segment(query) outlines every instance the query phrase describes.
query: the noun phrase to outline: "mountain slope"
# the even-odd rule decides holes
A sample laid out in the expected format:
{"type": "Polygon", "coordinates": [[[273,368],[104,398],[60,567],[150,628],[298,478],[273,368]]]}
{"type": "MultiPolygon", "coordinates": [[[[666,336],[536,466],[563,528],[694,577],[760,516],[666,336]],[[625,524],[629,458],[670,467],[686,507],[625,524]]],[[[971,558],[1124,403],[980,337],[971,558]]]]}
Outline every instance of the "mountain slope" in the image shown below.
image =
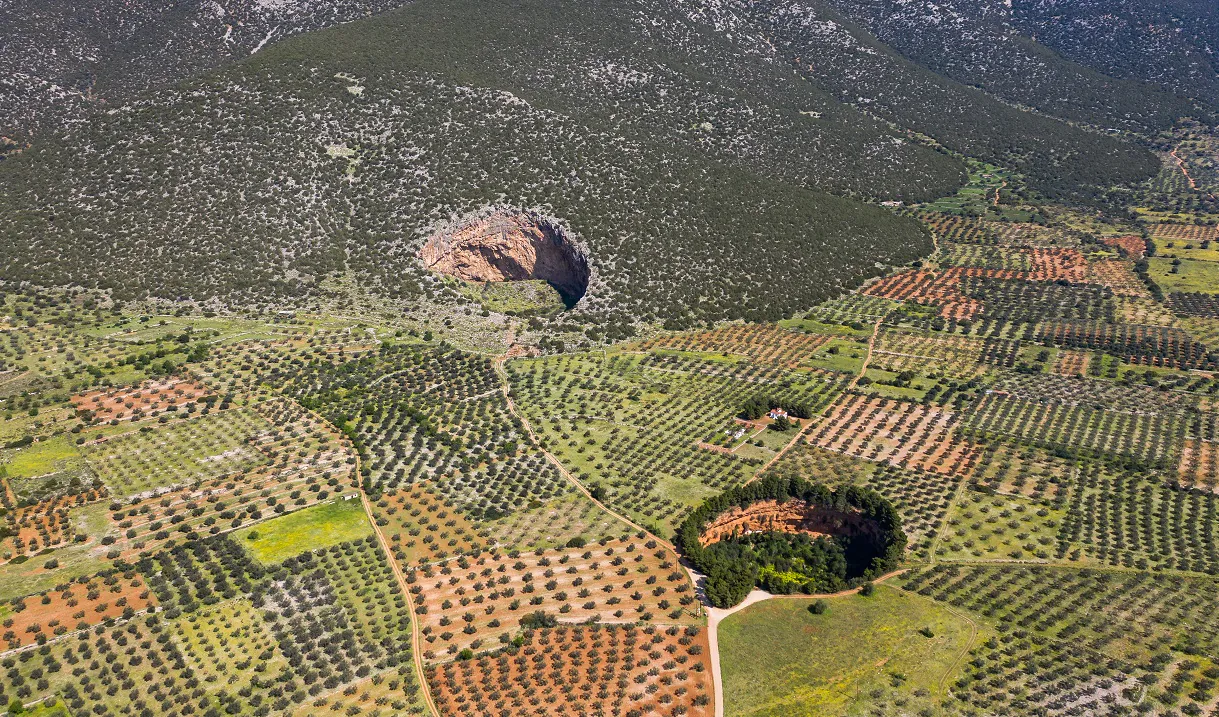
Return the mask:
{"type": "Polygon", "coordinates": [[[1219,5],[1209,0],[1017,0],[1012,3],[1014,25],[1022,32],[1066,57],[1094,68],[1113,77],[1138,79],[1158,84],[1179,94],[1204,100],[1213,111],[1219,107],[1219,5]]]}
{"type": "Polygon", "coordinates": [[[1018,31],[1013,18],[1013,4],[1000,0],[830,0],[836,8],[908,58],[943,75],[969,85],[978,86],[999,97],[1065,119],[1144,133],[1171,126],[1177,117],[1193,112],[1192,102],[1143,82],[1112,78],[1061,57],[1018,31]]]}
{"type": "Polygon", "coordinates": [[[131,299],[146,295],[239,303],[297,303],[317,293],[321,279],[345,273],[385,296],[412,297],[438,293],[415,253],[435,225],[494,204],[537,208],[564,221],[588,244],[596,278],[574,315],[607,327],[654,320],[674,326],[727,318],[769,319],[792,314],[928,250],[930,237],[915,222],[844,197],[917,201],[952,193],[964,180],[963,164],[913,135],[913,129],[957,151],[1015,167],[1048,196],[1085,196],[1100,187],[1148,176],[1156,166],[1149,152],[1008,105],[905,60],[827,5],[789,2],[676,4],[654,0],[524,0],[487,6],[470,0],[426,1],[266,47],[250,59],[172,89],[149,93],[39,140],[26,152],[0,165],[0,234],[11,249],[0,254],[0,276],[49,284],[88,283],[131,299]]]}
{"type": "Polygon", "coordinates": [[[1076,128],[1058,120],[1024,111],[933,72],[901,57],[826,3],[815,0],[763,0],[759,2],[730,2],[717,6],[745,19],[760,30],[802,76],[840,99],[904,127],[929,135],[953,150],[997,164],[1010,166],[1025,174],[1033,187],[1051,198],[1084,199],[1104,186],[1139,181],[1153,175],[1158,166],[1151,153],[1117,139],[1076,128]]]}
{"type": "Polygon", "coordinates": [[[272,43],[296,34],[343,23],[397,6],[402,0],[188,0],[180,2],[76,0],[48,3],[41,0],[13,0],[0,5],[0,27],[7,28],[0,38],[0,134],[20,136],[80,118],[90,106],[113,104],[146,89],[165,85],[244,58],[272,43]]]}

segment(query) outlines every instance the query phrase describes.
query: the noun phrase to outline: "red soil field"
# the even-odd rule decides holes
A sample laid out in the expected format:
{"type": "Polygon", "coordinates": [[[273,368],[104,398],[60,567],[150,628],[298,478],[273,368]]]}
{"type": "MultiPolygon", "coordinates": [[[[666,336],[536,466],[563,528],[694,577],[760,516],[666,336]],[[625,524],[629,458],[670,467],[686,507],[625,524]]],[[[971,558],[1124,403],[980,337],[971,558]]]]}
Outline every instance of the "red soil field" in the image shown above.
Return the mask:
{"type": "Polygon", "coordinates": [[[576,548],[536,551],[513,558],[498,552],[465,560],[466,568],[458,561],[411,571],[407,579],[420,606],[418,620],[425,639],[420,647],[428,661],[440,660],[466,647],[481,649],[497,644],[500,635],[517,632],[521,616],[542,609],[564,622],[580,622],[593,618],[605,623],[647,621],[690,623],[696,619],[698,609],[688,577],[670,548],[653,541],[631,536],[576,548]]]}
{"type": "Polygon", "coordinates": [[[809,436],[809,442],[820,447],[854,457],[947,475],[967,475],[978,457],[977,446],[957,436],[955,429],[958,419],[956,413],[908,402],[846,393],[829,410],[827,415],[809,436]]]}
{"type": "Polygon", "coordinates": [[[495,541],[480,536],[476,525],[470,522],[464,515],[429,488],[427,482],[422,482],[383,494],[373,505],[374,517],[385,533],[395,558],[401,562],[422,564],[464,553],[474,552],[490,546],[495,541]]]}
{"type": "Polygon", "coordinates": [[[716,517],[704,530],[699,539],[701,544],[706,546],[732,536],[764,531],[770,532],[803,533],[816,536],[823,535],[858,534],[875,528],[857,511],[848,512],[826,509],[798,500],[783,501],[766,500],[757,502],[743,508],[735,506],[716,517]]]}
{"type": "Polygon", "coordinates": [[[713,693],[707,632],[704,628],[592,624],[526,631],[521,645],[501,652],[427,668],[427,677],[441,714],[570,716],[638,714],[708,716],[714,714],[713,693]]]}
{"type": "Polygon", "coordinates": [[[1091,357],[1091,352],[1082,351],[1060,350],[1053,368],[1055,373],[1065,376],[1085,376],[1091,357]]]}
{"type": "Polygon", "coordinates": [[[12,649],[39,641],[39,634],[49,639],[80,629],[86,629],[110,619],[140,611],[155,603],[155,598],[140,575],[130,572],[123,574],[114,574],[107,578],[97,577],[89,578],[83,585],[78,581],[57,587],[49,592],[24,598],[15,607],[14,612],[3,620],[1,638],[12,649]]]}
{"type": "Polygon", "coordinates": [[[1208,441],[1189,439],[1184,442],[1178,467],[1178,477],[1182,484],[1213,491],[1219,490],[1219,444],[1208,441]]]}
{"type": "Polygon", "coordinates": [[[1124,235],[1115,237],[1103,237],[1100,241],[1105,245],[1120,249],[1129,257],[1133,259],[1137,259],[1142,257],[1146,250],[1146,245],[1142,237],[1137,235],[1124,235]]]}
{"type": "Polygon", "coordinates": [[[965,295],[960,288],[962,276],[987,276],[993,273],[1010,274],[1014,272],[997,272],[993,270],[954,267],[937,273],[919,269],[899,273],[874,282],[862,290],[864,294],[893,300],[906,301],[939,307],[940,316],[949,319],[972,319],[984,309],[981,302],[965,295]]]}
{"type": "Polygon", "coordinates": [[[755,325],[733,324],[710,330],[664,336],[644,341],[637,346],[638,350],[667,349],[688,351],[726,353],[745,356],[759,362],[771,364],[786,368],[796,368],[810,355],[827,342],[831,337],[820,335],[794,332],[771,325],[755,325]]]}
{"type": "Polygon", "coordinates": [[[1064,280],[1074,283],[1082,283],[1086,280],[1088,271],[1087,262],[1085,258],[1079,250],[1072,248],[1056,248],[1033,248],[1029,249],[1033,268],[1024,278],[1037,281],[1055,281],[1064,280]]]}
{"type": "Polygon", "coordinates": [[[70,515],[72,509],[101,499],[106,494],[102,488],[93,488],[83,492],[53,497],[29,506],[14,509],[12,523],[17,529],[17,535],[4,539],[0,546],[15,557],[22,555],[33,555],[47,548],[62,545],[70,541],[72,537],[70,515]]]}
{"type": "Polygon", "coordinates": [[[148,381],[138,386],[83,393],[72,397],[71,402],[78,412],[91,412],[95,421],[104,422],[115,420],[138,420],[155,416],[165,412],[172,406],[180,408],[196,402],[210,393],[206,388],[192,381],[171,379],[163,381],[148,381]]]}

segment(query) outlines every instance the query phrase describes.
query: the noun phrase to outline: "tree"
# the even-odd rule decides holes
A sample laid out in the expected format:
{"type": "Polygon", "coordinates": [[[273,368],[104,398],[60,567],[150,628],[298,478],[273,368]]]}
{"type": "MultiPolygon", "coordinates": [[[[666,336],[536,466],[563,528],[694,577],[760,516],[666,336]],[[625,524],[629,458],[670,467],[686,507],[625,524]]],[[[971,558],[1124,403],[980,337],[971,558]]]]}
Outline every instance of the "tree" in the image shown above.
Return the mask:
{"type": "Polygon", "coordinates": [[[522,627],[526,629],[533,629],[554,627],[557,623],[557,618],[541,610],[538,610],[521,617],[519,622],[522,627]]]}
{"type": "Polygon", "coordinates": [[[705,591],[709,601],[716,607],[726,608],[737,604],[745,598],[756,583],[759,569],[755,563],[743,560],[736,561],[718,561],[713,564],[707,576],[705,591]]]}

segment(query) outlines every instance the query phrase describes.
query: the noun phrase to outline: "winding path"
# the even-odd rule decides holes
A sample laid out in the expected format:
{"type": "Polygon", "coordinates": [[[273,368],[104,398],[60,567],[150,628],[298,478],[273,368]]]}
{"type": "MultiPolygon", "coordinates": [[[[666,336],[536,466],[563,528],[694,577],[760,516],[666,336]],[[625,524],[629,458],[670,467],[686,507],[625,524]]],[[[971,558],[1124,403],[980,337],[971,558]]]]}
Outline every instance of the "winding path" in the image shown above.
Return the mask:
{"type": "Polygon", "coordinates": [[[1176,162],[1180,170],[1184,176],[1191,190],[1197,191],[1198,189],[1196,182],[1193,177],[1189,173],[1184,161],[1177,153],[1176,147],[1169,152],[1169,153],[1176,162]]]}
{"type": "MultiPolygon", "coordinates": [[[[883,315],[874,322],[871,335],[868,340],[865,354],[858,373],[854,375],[844,390],[844,392],[855,388],[867,369],[872,358],[876,341],[884,319],[883,315]]],[[[782,447],[748,482],[755,480],[763,474],[770,468],[803,438],[814,424],[814,420],[809,423],[799,430],[792,440],[782,447]]]]}
{"type": "Polygon", "coordinates": [[[511,396],[511,386],[503,364],[509,356],[505,354],[496,357],[493,363],[494,368],[502,383],[502,390],[510,413],[520,421],[531,441],[546,458],[573,487],[608,514],[677,552],[670,541],[655,535],[642,526],[613,510],[592,495],[563,465],[555,456],[543,447],[540,440],[528,420],[518,408],[511,396]]]}
{"type": "Polygon", "coordinates": [[[970,624],[971,628],[971,635],[966,645],[941,678],[939,684],[939,691],[943,696],[944,692],[944,684],[949,677],[956,671],[957,667],[961,664],[972,649],[977,637],[979,631],[977,623],[967,614],[950,605],[942,604],[944,608],[957,617],[964,620],[970,624]]]}
{"type": "MultiPolygon", "coordinates": [[[[415,611],[416,607],[404,573],[394,556],[389,544],[376,520],[372,505],[360,479],[360,459],[358,451],[355,451],[354,475],[364,511],[369,521],[406,600],[410,615],[410,620],[412,631],[412,655],[421,691],[431,716],[441,717],[430,692],[430,686],[425,677],[418,617],[415,611]]],[[[323,425],[330,426],[329,422],[315,411],[304,409],[323,425]]]]}

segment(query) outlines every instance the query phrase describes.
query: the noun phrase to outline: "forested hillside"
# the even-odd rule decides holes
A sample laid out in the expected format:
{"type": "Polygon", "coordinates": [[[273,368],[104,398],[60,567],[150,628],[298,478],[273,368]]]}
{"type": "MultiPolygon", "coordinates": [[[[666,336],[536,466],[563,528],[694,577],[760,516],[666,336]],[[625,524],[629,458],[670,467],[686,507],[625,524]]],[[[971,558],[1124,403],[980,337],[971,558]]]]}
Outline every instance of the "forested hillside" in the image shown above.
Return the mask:
{"type": "Polygon", "coordinates": [[[681,324],[690,319],[780,316],[860,283],[880,262],[903,263],[926,251],[931,241],[917,223],[877,208],[791,186],[745,170],[714,164],[693,151],[624,137],[533,106],[512,94],[448,84],[423,75],[394,71],[364,80],[335,78],[342,65],[295,69],[290,58],[268,75],[269,62],[239,68],[201,93],[191,87],[130,108],[80,130],[63,143],[44,143],[4,163],[5,178],[16,189],[1,198],[5,241],[4,275],[45,284],[81,283],[111,289],[124,300],[150,295],[248,303],[295,300],[311,293],[322,275],[349,270],[365,284],[391,296],[419,295],[428,284],[414,254],[431,225],[494,202],[546,207],[587,242],[599,282],[591,287],[583,309],[614,325],[638,318],[681,324]]]}
{"type": "MultiPolygon", "coordinates": [[[[504,5],[426,0],[370,18],[261,47],[253,57],[172,88],[153,91],[45,132],[28,149],[0,164],[0,235],[23,250],[0,254],[0,276],[46,284],[83,284],[112,290],[121,298],[161,297],[238,304],[297,304],[315,295],[325,279],[343,275],[381,296],[430,298],[440,293],[415,254],[435,226],[494,204],[538,209],[567,223],[589,248],[594,281],[574,316],[621,332],[640,320],[678,327],[726,318],[779,319],[854,287],[872,275],[927,253],[930,237],[917,223],[855,200],[925,201],[953,193],[967,179],[962,154],[1016,170],[1042,196],[1090,200],[1111,186],[1154,176],[1155,156],[1129,143],[1012,106],[905,59],[823,1],[677,5],[657,0],[526,0],[504,5]]],[[[218,56],[199,49],[142,78],[147,83],[210,65],[218,56]]],[[[195,22],[167,13],[155,25],[158,38],[195,22]]],[[[306,17],[305,6],[276,4],[258,17],[306,17]]],[[[375,7],[343,5],[307,17],[341,19],[375,7]]],[[[124,45],[111,39],[97,47],[118,59],[124,45]]],[[[98,85],[131,90],[114,76],[98,85]]]]}
{"type": "Polygon", "coordinates": [[[1165,89],[1135,80],[1110,78],[1093,69],[1065,59],[1019,31],[1014,22],[1015,4],[998,0],[954,0],[893,3],[886,0],[831,0],[835,7],[908,58],[943,75],[969,85],[980,87],[999,97],[1065,119],[1101,126],[1142,132],[1171,126],[1177,117],[1193,112],[1192,102],[1165,89]]]}
{"type": "Polygon", "coordinates": [[[400,5],[402,0],[217,0],[180,2],[76,0],[49,3],[36,0],[14,0],[0,5],[0,80],[0,135],[23,135],[70,120],[78,120],[90,106],[98,107],[123,101],[139,91],[188,78],[198,73],[248,56],[266,46],[292,35],[364,17],[400,5]]]}
{"type": "Polygon", "coordinates": [[[1164,86],[1181,95],[1203,99],[1213,109],[1219,104],[1219,5],[1210,0],[1020,0],[1012,3],[1014,23],[1020,30],[1063,56],[1092,67],[1113,77],[1141,79],[1164,86]]]}

